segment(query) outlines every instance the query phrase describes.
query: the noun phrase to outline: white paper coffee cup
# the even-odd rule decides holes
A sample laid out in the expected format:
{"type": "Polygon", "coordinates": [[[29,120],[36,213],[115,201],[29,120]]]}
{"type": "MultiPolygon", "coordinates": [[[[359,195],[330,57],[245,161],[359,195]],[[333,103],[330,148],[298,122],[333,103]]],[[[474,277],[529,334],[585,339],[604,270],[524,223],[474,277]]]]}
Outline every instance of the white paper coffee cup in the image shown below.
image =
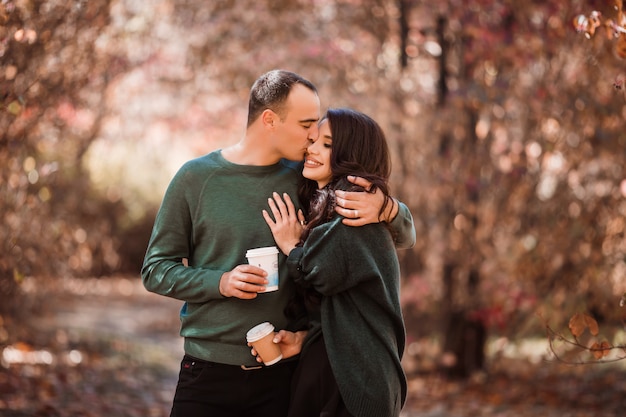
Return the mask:
{"type": "Polygon", "coordinates": [[[275,245],[270,247],[265,247],[247,250],[246,256],[249,264],[262,268],[267,272],[268,283],[264,292],[276,291],[279,287],[278,264],[278,249],[275,245]]]}
{"type": "Polygon", "coordinates": [[[274,334],[274,326],[268,322],[264,322],[254,327],[247,332],[246,337],[247,341],[252,345],[263,362],[267,366],[273,365],[282,359],[282,354],[279,346],[273,342],[274,334]]]}

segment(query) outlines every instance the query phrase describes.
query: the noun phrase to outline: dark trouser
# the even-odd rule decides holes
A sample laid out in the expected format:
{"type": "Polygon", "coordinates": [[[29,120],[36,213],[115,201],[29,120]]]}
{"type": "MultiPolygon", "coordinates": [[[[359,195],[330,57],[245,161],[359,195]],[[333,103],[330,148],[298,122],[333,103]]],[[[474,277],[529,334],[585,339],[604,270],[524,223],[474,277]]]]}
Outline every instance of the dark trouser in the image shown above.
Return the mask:
{"type": "Polygon", "coordinates": [[[180,373],[170,417],[282,417],[286,416],[289,403],[289,398],[291,378],[295,362],[280,362],[274,365],[252,370],[244,370],[239,366],[218,364],[201,360],[185,355],[181,363],[180,373]]]}
{"type": "Polygon", "coordinates": [[[302,353],[293,377],[293,383],[288,417],[353,417],[347,409],[339,391],[326,351],[323,337],[319,337],[302,353]]]}

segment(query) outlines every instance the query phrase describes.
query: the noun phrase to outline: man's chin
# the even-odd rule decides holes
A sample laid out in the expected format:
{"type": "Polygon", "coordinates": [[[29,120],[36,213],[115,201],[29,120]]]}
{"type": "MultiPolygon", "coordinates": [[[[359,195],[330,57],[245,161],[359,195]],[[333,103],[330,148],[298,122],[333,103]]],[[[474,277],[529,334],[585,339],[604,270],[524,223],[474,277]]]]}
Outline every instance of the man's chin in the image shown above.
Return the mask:
{"type": "Polygon", "coordinates": [[[295,156],[285,157],[285,159],[286,159],[293,162],[303,162],[304,158],[304,154],[302,154],[295,156]]]}

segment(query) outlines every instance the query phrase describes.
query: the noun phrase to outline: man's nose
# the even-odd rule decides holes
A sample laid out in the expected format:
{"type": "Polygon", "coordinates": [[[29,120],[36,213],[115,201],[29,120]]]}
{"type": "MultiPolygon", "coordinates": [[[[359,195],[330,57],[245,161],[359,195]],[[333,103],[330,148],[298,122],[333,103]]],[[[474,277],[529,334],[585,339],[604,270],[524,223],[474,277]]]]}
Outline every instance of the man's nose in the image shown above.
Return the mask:
{"type": "Polygon", "coordinates": [[[318,138],[319,134],[319,129],[317,123],[313,123],[311,127],[309,128],[308,133],[308,139],[315,141],[318,138]]]}

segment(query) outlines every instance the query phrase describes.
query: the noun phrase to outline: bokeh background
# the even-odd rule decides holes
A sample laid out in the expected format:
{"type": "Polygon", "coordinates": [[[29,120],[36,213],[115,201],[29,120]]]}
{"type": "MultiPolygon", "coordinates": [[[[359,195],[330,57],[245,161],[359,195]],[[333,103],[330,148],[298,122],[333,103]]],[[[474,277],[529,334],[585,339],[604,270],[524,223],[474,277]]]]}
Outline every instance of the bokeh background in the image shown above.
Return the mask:
{"type": "Polygon", "coordinates": [[[323,108],[349,105],[374,117],[385,129],[393,152],[392,193],[412,209],[418,238],[414,249],[399,252],[403,272],[402,293],[409,342],[404,362],[412,386],[405,415],[536,415],[617,416],[626,410],[624,364],[626,309],[619,304],[626,289],[626,25],[619,0],[494,1],[490,0],[213,0],[96,0],[64,1],[2,0],[0,8],[0,415],[167,415],[178,359],[176,303],[155,299],[141,290],[139,270],[156,211],[171,176],[185,161],[238,141],[244,131],[249,87],[260,74],[276,67],[298,72],[318,85],[323,108]]]}

